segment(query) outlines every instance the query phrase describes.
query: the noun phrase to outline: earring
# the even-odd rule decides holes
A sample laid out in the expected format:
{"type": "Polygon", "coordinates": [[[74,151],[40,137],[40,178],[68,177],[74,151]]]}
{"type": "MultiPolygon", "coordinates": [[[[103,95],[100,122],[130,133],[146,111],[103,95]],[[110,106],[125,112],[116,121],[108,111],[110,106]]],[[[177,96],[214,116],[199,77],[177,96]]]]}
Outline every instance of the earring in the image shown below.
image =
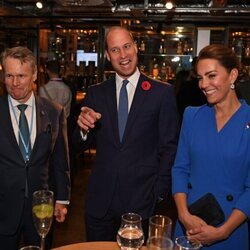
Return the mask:
{"type": "Polygon", "coordinates": [[[235,89],[235,84],[233,83],[231,83],[230,87],[232,90],[235,89]]]}

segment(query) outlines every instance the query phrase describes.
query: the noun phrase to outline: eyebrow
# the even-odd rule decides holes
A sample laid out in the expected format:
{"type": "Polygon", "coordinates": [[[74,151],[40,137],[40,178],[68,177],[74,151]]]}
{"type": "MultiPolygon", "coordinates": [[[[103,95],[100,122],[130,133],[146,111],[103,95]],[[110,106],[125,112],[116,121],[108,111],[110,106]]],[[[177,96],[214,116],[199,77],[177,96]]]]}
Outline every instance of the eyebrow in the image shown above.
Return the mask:
{"type": "MultiPolygon", "coordinates": [[[[211,73],[216,73],[218,71],[216,70],[211,70],[207,72],[206,71],[205,76],[206,76],[210,74],[211,73]]],[[[197,75],[199,75],[198,73],[197,75]]]]}

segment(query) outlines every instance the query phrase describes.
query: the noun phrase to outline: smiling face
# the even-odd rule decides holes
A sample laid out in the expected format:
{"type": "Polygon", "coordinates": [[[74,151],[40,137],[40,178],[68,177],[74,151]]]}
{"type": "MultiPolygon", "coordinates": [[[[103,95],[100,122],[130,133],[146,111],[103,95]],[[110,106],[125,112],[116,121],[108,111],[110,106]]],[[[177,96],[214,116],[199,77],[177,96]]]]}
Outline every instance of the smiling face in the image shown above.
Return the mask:
{"type": "Polygon", "coordinates": [[[37,73],[37,72],[32,69],[30,62],[26,62],[22,63],[19,59],[16,59],[11,57],[7,57],[5,61],[5,83],[7,91],[10,95],[10,96],[16,100],[21,103],[25,103],[29,98],[31,95],[33,88],[33,84],[36,79],[37,73]]]}
{"type": "Polygon", "coordinates": [[[197,74],[199,81],[199,86],[202,91],[206,95],[208,103],[213,104],[223,103],[228,100],[235,95],[235,91],[230,88],[231,84],[235,82],[237,78],[238,74],[238,70],[234,68],[229,72],[226,68],[221,65],[218,60],[214,59],[202,59],[198,61],[197,68],[197,74]]]}
{"type": "Polygon", "coordinates": [[[107,58],[111,63],[115,71],[123,78],[127,78],[133,74],[135,72],[137,65],[138,60],[137,55],[137,48],[129,32],[125,29],[120,27],[116,27],[116,28],[111,29],[107,35],[106,40],[107,45],[106,54],[107,58]]]}

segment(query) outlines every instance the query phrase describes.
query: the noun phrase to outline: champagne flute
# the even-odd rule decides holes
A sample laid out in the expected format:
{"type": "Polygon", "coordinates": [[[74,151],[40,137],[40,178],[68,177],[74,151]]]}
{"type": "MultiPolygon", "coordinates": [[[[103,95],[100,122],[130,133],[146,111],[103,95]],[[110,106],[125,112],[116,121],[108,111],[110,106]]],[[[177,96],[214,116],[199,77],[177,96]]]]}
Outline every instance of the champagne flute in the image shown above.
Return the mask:
{"type": "Polygon", "coordinates": [[[53,220],[54,204],[54,196],[52,191],[46,190],[38,190],[33,193],[32,207],[32,211],[34,223],[37,231],[41,238],[41,250],[45,250],[45,238],[50,229],[53,220]]]}
{"type": "Polygon", "coordinates": [[[122,250],[138,250],[142,245],[144,241],[144,236],[141,224],[142,219],[140,215],[133,213],[127,213],[123,215],[122,216],[121,221],[121,225],[118,231],[117,236],[117,242],[121,249],[122,250]]]}

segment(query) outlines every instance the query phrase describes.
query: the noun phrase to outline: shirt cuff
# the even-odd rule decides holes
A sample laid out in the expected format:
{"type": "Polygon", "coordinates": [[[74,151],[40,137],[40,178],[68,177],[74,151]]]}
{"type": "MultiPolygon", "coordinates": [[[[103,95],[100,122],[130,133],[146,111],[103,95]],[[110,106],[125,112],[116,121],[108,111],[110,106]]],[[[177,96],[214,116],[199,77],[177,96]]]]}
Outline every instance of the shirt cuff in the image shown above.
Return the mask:
{"type": "Polygon", "coordinates": [[[62,200],[64,201],[60,200],[56,200],[56,203],[61,204],[69,205],[70,203],[70,201],[66,200],[67,201],[62,200]]]}
{"type": "Polygon", "coordinates": [[[87,139],[87,134],[84,134],[82,130],[80,130],[81,139],[84,141],[88,140],[87,139]]]}

